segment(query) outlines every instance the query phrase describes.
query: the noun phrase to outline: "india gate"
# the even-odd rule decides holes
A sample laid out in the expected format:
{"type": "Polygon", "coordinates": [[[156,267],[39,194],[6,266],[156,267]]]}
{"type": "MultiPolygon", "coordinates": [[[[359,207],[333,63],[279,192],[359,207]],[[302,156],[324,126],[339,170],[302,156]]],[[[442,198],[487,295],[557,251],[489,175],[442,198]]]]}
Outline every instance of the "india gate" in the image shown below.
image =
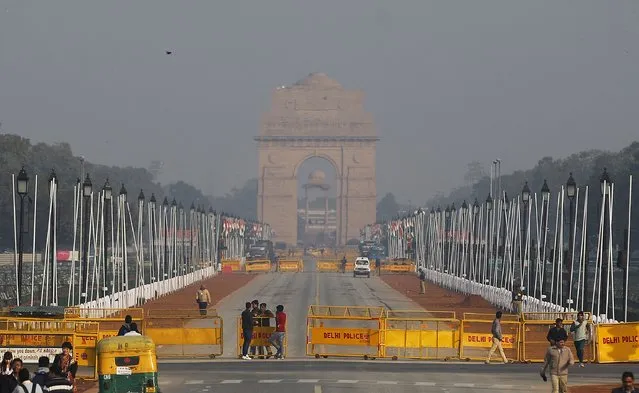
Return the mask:
{"type": "Polygon", "coordinates": [[[297,216],[298,196],[297,179],[299,167],[309,158],[320,157],[328,161],[333,166],[336,176],[337,207],[336,240],[338,245],[344,245],[349,239],[359,239],[359,229],[376,220],[376,172],[375,167],[377,138],[372,115],[364,110],[363,103],[364,95],[361,91],[344,89],[338,82],[321,73],[313,73],[292,85],[276,88],[272,93],[271,108],[262,118],[260,135],[254,138],[258,143],[259,168],[258,183],[258,219],[271,225],[275,233],[274,241],[297,245],[297,216]]]}

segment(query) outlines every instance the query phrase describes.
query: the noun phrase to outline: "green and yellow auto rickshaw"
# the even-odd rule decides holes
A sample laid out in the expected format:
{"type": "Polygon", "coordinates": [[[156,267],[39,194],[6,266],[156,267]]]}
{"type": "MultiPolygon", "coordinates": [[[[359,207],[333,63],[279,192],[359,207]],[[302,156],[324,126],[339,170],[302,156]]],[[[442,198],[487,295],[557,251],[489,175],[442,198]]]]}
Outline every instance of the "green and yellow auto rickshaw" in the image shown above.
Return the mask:
{"type": "Polygon", "coordinates": [[[159,393],[156,348],[155,343],[147,336],[117,336],[103,339],[98,342],[97,347],[99,387],[99,393],[119,393],[124,392],[159,393]]]}

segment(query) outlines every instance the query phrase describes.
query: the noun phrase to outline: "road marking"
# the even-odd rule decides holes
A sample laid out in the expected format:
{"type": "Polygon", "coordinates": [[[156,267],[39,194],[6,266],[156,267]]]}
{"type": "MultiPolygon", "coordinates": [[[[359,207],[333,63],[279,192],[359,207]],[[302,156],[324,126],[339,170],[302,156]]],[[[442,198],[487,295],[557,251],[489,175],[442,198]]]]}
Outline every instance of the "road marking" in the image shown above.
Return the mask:
{"type": "Polygon", "coordinates": [[[259,380],[258,383],[279,383],[283,380],[279,379],[277,380],[259,380]]]}
{"type": "Polygon", "coordinates": [[[394,385],[398,384],[398,381],[377,381],[377,384],[384,385],[394,385]]]}
{"type": "Polygon", "coordinates": [[[436,383],[432,382],[416,382],[415,385],[418,386],[436,386],[436,383]]]}
{"type": "Polygon", "coordinates": [[[225,384],[238,384],[242,382],[242,380],[224,380],[220,383],[225,384]]]}
{"type": "Polygon", "coordinates": [[[475,384],[473,383],[456,383],[452,385],[455,387],[467,387],[472,388],[470,387],[475,387],[475,384]]]}
{"type": "Polygon", "coordinates": [[[205,382],[202,380],[190,380],[185,382],[186,385],[197,385],[202,384],[205,382]]]}
{"type": "Polygon", "coordinates": [[[317,379],[300,379],[296,382],[299,383],[317,383],[320,381],[317,379]]]}
{"type": "Polygon", "coordinates": [[[337,383],[351,384],[355,384],[359,382],[359,380],[338,380],[337,383]]]}
{"type": "Polygon", "coordinates": [[[314,393],[322,393],[322,389],[320,385],[315,385],[314,388],[314,393]]]}

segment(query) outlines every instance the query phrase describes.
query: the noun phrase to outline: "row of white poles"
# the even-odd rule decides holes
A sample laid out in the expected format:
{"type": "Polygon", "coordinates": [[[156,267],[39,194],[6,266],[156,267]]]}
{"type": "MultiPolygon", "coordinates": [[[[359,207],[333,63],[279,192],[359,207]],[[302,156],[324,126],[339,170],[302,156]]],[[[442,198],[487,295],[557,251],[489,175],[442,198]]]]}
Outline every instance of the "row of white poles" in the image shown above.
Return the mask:
{"type": "Polygon", "coordinates": [[[271,228],[266,224],[250,222],[192,206],[187,212],[177,201],[158,203],[153,195],[147,202],[141,190],[132,210],[123,184],[118,196],[113,196],[108,181],[99,192],[92,191],[88,176],[84,183],[78,182],[73,189],[73,241],[70,263],[57,262],[58,242],[58,181],[53,174],[49,180],[49,191],[46,239],[39,242],[36,236],[38,224],[43,225],[42,218],[37,216],[38,176],[35,177],[35,192],[33,202],[33,232],[31,248],[31,269],[30,296],[25,300],[25,290],[17,285],[20,274],[17,263],[23,259],[19,252],[24,231],[17,226],[22,209],[16,209],[17,179],[12,174],[13,184],[14,257],[16,268],[16,304],[43,305],[67,305],[105,304],[104,300],[122,298],[125,292],[134,299],[147,299],[152,284],[154,293],[168,293],[190,284],[195,277],[205,278],[196,271],[215,274],[222,259],[243,259],[246,243],[271,238],[271,228]],[[38,258],[38,250],[42,250],[42,259],[38,258]],[[62,287],[67,288],[62,294],[58,291],[62,287]]]}
{"type": "Polygon", "coordinates": [[[457,291],[482,295],[497,304],[510,308],[512,291],[521,290],[525,293],[524,308],[528,311],[559,311],[588,310],[600,321],[627,320],[631,222],[633,177],[629,177],[627,237],[624,241],[623,293],[615,289],[615,259],[613,255],[613,204],[615,192],[614,183],[603,182],[601,197],[598,204],[599,222],[594,263],[588,263],[590,252],[588,238],[593,236],[584,229],[588,227],[588,210],[591,206],[590,188],[576,188],[574,194],[568,194],[565,186],[552,198],[549,191],[541,194],[531,193],[509,200],[505,193],[498,199],[489,198],[483,203],[469,206],[464,202],[461,208],[434,209],[429,211],[420,209],[410,216],[394,220],[382,226],[372,225],[361,231],[367,239],[386,237],[390,259],[412,257],[411,248],[415,249],[414,257],[418,266],[427,270],[430,278],[457,291]],[[622,299],[623,316],[617,313],[618,299],[622,299]],[[554,217],[550,217],[550,207],[555,207],[554,217]],[[568,201],[570,209],[564,208],[568,201]],[[380,237],[380,231],[387,232],[380,237]]]}

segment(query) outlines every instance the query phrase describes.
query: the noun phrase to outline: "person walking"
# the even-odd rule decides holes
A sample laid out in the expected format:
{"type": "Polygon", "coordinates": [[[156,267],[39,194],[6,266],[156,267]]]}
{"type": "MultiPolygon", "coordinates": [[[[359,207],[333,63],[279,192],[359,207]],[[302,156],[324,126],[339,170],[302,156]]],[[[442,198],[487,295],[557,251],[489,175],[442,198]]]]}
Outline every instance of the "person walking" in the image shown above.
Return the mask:
{"type": "Polygon", "coordinates": [[[547,340],[548,340],[551,346],[555,346],[559,340],[563,340],[564,342],[568,340],[568,336],[566,331],[563,326],[563,319],[557,318],[555,321],[555,326],[549,329],[547,336],[547,340]]]}
{"type": "Polygon", "coordinates": [[[546,381],[546,372],[549,371],[551,377],[552,393],[568,393],[568,370],[570,366],[574,364],[574,358],[572,353],[569,348],[565,346],[565,340],[560,339],[556,341],[554,346],[548,348],[544,360],[544,364],[540,372],[541,377],[546,381]]]}
{"type": "Polygon", "coordinates": [[[276,322],[276,330],[272,334],[269,340],[276,349],[277,350],[275,356],[276,359],[284,359],[283,350],[283,345],[285,337],[286,327],[286,313],[284,313],[284,306],[279,304],[276,308],[275,320],[276,322]]]}
{"type": "Polygon", "coordinates": [[[246,301],[245,305],[245,309],[241,315],[241,321],[243,338],[242,355],[242,359],[247,360],[252,358],[248,356],[249,348],[251,343],[253,332],[253,326],[254,322],[253,319],[253,315],[251,311],[251,303],[246,301]]]}
{"type": "Polygon", "coordinates": [[[423,267],[419,267],[419,271],[420,289],[420,294],[425,294],[426,284],[425,285],[426,277],[425,270],[423,267]]]}
{"type": "Polygon", "coordinates": [[[502,343],[503,338],[500,320],[502,316],[502,312],[497,310],[496,316],[492,324],[491,330],[492,336],[492,345],[488,354],[488,356],[485,362],[487,364],[489,364],[492,356],[496,349],[498,349],[505,365],[508,363],[508,359],[507,359],[503,350],[502,343]]]}
{"type": "Polygon", "coordinates": [[[612,390],[611,393],[639,393],[639,390],[634,388],[634,376],[632,372],[627,371],[623,372],[621,380],[622,380],[622,386],[612,390]]]}
{"type": "Polygon", "coordinates": [[[196,297],[196,302],[198,303],[199,307],[200,315],[205,316],[207,315],[207,308],[208,306],[211,302],[211,297],[209,291],[207,290],[203,284],[202,284],[197,292],[196,297]]]}
{"type": "Polygon", "coordinates": [[[570,332],[573,333],[573,339],[580,368],[581,367],[585,367],[584,360],[584,351],[585,347],[589,340],[591,336],[591,327],[585,319],[584,312],[580,310],[577,315],[577,320],[572,324],[570,328],[570,332]]]}

